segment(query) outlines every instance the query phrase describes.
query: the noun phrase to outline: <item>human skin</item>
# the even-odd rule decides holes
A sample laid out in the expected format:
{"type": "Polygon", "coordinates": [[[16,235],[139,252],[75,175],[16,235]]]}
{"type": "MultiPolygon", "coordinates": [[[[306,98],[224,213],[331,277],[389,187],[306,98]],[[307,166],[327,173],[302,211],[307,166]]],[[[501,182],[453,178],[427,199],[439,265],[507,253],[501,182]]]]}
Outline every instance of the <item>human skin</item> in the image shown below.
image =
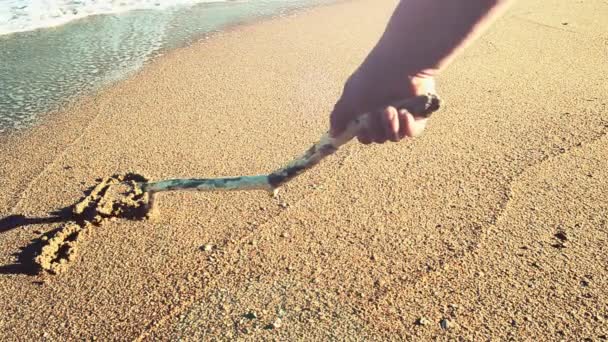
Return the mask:
{"type": "Polygon", "coordinates": [[[429,93],[436,94],[434,78],[470,44],[499,16],[513,0],[402,0],[396,8],[382,37],[364,61],[346,82],[342,95],[336,104],[330,116],[330,133],[337,136],[358,114],[372,111],[376,113],[367,128],[360,131],[358,135],[359,141],[364,144],[392,141],[396,142],[406,137],[417,137],[425,130],[428,119],[388,105],[392,101],[429,93]]]}

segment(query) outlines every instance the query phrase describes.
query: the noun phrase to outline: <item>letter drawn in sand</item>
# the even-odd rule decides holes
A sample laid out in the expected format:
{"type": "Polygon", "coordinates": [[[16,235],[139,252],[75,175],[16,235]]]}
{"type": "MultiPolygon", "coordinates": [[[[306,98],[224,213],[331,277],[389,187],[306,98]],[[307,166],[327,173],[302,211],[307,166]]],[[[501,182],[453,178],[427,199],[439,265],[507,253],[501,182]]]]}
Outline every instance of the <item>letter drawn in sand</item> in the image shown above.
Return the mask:
{"type": "Polygon", "coordinates": [[[140,184],[147,181],[146,177],[136,174],[131,173],[124,175],[116,175],[105,178],[93,188],[88,195],[72,207],[73,220],[62,225],[52,237],[43,243],[40,253],[34,260],[41,270],[54,274],[63,272],[77,256],[79,246],[84,243],[91,230],[102,225],[106,221],[112,218],[140,219],[146,216],[146,208],[148,201],[148,194],[141,190],[140,184]]]}

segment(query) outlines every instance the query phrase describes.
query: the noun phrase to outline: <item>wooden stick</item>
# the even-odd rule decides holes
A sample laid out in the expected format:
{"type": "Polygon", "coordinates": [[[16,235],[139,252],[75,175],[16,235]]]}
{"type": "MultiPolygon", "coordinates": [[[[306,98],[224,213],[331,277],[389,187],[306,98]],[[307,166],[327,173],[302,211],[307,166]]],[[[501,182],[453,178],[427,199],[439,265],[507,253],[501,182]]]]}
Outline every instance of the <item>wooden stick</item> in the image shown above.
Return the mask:
{"type": "MultiPolygon", "coordinates": [[[[264,190],[276,195],[280,186],[319,163],[324,158],[334,153],[343,145],[355,137],[362,128],[367,126],[372,112],[361,115],[350,123],[344,131],[338,136],[334,137],[327,133],[322,136],[320,140],[307,150],[303,155],[289,163],[285,166],[269,174],[263,175],[217,178],[201,178],[171,179],[140,184],[142,190],[149,193],[149,208],[152,209],[154,193],[169,191],[229,191],[252,190],[264,190]]],[[[392,103],[398,109],[405,109],[410,112],[427,117],[440,108],[440,100],[436,95],[428,94],[392,103]]]]}

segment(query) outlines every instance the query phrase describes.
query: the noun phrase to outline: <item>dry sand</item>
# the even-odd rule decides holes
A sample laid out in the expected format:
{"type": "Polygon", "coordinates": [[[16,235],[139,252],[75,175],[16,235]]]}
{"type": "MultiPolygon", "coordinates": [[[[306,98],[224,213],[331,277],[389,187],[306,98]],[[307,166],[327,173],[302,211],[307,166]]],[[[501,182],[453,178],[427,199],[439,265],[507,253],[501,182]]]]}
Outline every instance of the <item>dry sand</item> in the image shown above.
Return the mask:
{"type": "Polygon", "coordinates": [[[438,79],[446,107],[434,116],[425,136],[405,143],[369,147],[353,144],[286,187],[278,201],[262,193],[176,193],[161,195],[162,216],[156,221],[114,220],[89,230],[65,271],[57,275],[36,274],[33,263],[42,241],[70,218],[68,210],[98,178],[133,171],[158,179],[185,176],[224,176],[269,172],[303,151],[327,129],[327,116],[345,80],[377,40],[396,1],[361,0],[307,10],[260,23],[243,26],[163,56],[136,75],[66,109],[24,135],[6,139],[0,147],[0,265],[0,340],[97,340],[212,339],[348,340],[429,339],[605,340],[608,333],[608,137],[608,20],[608,4],[604,1],[529,0],[520,2],[438,79]]]}

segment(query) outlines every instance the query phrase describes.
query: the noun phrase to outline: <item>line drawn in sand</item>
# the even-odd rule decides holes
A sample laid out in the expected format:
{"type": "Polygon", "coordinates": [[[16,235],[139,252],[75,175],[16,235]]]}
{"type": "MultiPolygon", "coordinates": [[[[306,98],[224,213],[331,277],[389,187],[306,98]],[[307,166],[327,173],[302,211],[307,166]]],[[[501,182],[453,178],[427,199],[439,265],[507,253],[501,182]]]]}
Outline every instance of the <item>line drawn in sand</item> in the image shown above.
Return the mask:
{"type": "Polygon", "coordinates": [[[34,263],[38,266],[40,271],[44,271],[54,274],[62,273],[77,256],[79,244],[83,242],[94,228],[101,226],[104,222],[118,218],[135,219],[141,219],[146,217],[147,213],[148,194],[141,189],[140,184],[148,182],[144,176],[133,173],[122,175],[114,175],[103,179],[92,189],[90,193],[79,202],[72,206],[72,221],[67,222],[60,227],[51,238],[42,236],[43,243],[39,255],[34,258],[34,263]]]}

